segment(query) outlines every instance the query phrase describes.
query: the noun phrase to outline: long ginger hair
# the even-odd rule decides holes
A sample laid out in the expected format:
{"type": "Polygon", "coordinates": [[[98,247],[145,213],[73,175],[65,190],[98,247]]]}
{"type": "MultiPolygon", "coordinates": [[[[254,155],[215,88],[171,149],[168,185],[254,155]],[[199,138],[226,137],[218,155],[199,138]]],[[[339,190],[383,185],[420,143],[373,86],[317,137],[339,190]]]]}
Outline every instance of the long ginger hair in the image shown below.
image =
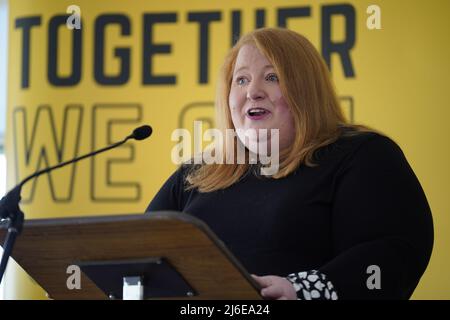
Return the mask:
{"type": "MultiPolygon", "coordinates": [[[[274,28],[263,28],[244,35],[227,54],[219,76],[216,98],[216,121],[218,129],[225,135],[225,129],[235,129],[231,117],[230,108],[228,102],[234,68],[240,48],[245,45],[254,45],[272,64],[277,74],[282,93],[291,111],[295,125],[295,138],[291,146],[286,150],[280,150],[280,160],[278,172],[270,177],[276,179],[282,178],[293,172],[301,165],[314,166],[313,155],[316,150],[337,140],[341,133],[343,128],[354,128],[350,132],[375,131],[365,126],[352,124],[343,115],[327,66],[314,46],[303,36],[288,29],[274,28]]],[[[251,165],[247,163],[239,164],[235,161],[231,164],[226,164],[204,164],[192,167],[186,176],[187,189],[198,188],[198,192],[209,192],[229,187],[241,179],[251,165]]],[[[227,157],[227,146],[223,144],[223,157],[227,157]]],[[[238,138],[234,137],[234,145],[241,143],[238,138]]]]}

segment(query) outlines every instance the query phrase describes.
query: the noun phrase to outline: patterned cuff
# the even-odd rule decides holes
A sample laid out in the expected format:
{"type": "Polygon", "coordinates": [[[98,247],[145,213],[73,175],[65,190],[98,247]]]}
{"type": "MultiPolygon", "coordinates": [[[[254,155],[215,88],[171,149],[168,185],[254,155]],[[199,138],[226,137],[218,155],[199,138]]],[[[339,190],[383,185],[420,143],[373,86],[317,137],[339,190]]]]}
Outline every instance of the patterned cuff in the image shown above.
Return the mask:
{"type": "Polygon", "coordinates": [[[328,281],[326,275],[316,270],[311,270],[302,272],[289,274],[286,278],[291,282],[297,294],[298,300],[337,300],[338,296],[336,291],[332,283],[328,281]]]}

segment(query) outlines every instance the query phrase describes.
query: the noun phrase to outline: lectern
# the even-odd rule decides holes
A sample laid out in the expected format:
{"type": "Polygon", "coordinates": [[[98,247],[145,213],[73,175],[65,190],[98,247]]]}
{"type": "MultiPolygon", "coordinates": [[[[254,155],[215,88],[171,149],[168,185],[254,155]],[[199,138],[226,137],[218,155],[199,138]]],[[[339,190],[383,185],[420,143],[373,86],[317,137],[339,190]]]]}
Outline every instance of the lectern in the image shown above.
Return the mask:
{"type": "MultiPolygon", "coordinates": [[[[193,216],[179,212],[161,211],[146,215],[140,214],[74,218],[38,219],[25,221],[24,228],[15,245],[12,257],[47,293],[51,299],[121,299],[125,290],[139,290],[133,292],[145,299],[261,299],[258,285],[228,249],[203,222],[193,216]],[[77,272],[81,277],[76,281],[77,272]]],[[[4,239],[6,225],[0,225],[0,238],[4,239]]]]}

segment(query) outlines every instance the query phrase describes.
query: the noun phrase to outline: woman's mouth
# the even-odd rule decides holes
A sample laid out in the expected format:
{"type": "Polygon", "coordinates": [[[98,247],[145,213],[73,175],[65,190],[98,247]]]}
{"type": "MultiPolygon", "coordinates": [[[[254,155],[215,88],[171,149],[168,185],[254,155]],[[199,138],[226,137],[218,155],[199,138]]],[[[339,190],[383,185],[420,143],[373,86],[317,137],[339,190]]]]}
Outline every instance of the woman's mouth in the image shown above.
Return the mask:
{"type": "Polygon", "coordinates": [[[266,109],[262,108],[250,108],[246,113],[246,115],[249,119],[254,120],[260,120],[264,119],[270,115],[272,113],[266,109]]]}

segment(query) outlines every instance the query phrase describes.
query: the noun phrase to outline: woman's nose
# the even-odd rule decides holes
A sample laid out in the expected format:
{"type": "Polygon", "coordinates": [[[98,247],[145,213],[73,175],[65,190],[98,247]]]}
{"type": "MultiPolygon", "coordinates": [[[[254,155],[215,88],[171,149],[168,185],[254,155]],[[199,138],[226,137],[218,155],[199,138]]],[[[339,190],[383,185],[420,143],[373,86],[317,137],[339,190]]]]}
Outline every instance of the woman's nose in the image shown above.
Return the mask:
{"type": "Polygon", "coordinates": [[[266,96],[264,91],[260,84],[258,82],[254,81],[248,86],[247,95],[247,99],[251,101],[261,100],[265,98],[266,96]]]}

